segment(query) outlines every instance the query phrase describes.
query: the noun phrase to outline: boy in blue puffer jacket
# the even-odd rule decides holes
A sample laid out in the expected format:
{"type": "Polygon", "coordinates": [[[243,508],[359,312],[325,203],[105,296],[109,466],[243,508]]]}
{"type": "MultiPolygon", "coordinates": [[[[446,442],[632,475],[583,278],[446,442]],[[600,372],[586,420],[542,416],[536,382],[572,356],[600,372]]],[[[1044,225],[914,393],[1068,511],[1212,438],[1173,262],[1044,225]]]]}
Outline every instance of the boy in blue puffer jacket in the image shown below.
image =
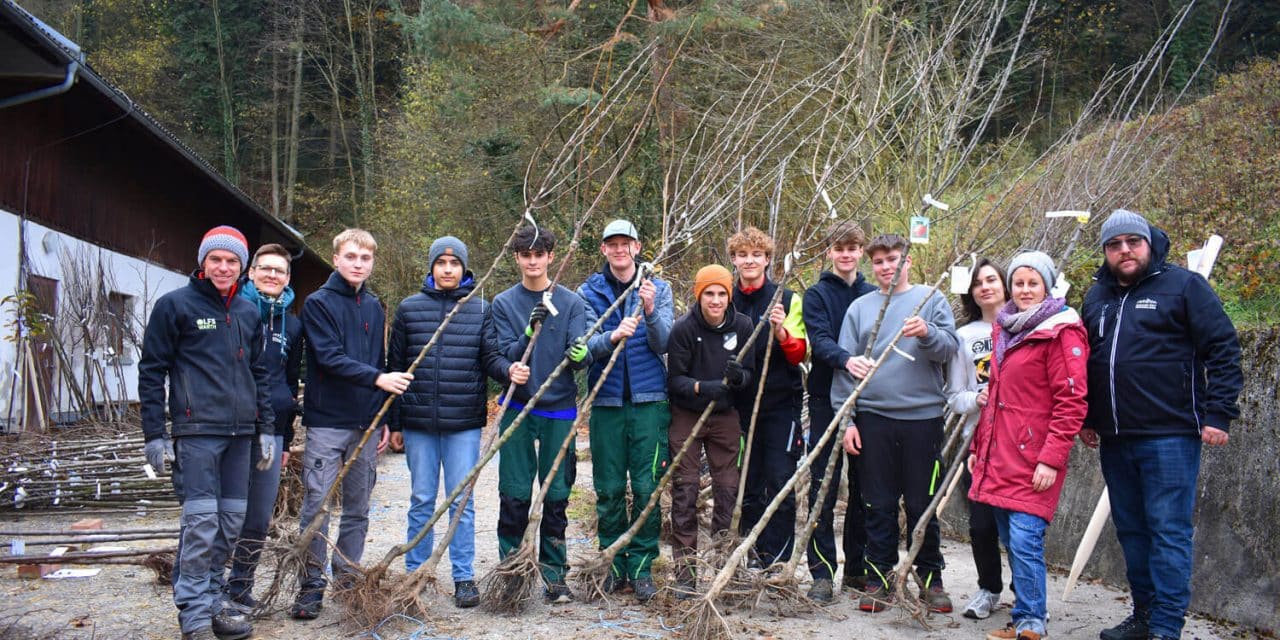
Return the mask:
{"type": "MultiPolygon", "coordinates": [[[[594,400],[591,414],[590,433],[594,484],[597,496],[599,548],[606,548],[627,530],[647,503],[669,461],[668,434],[670,419],[664,358],[673,321],[673,301],[670,286],[664,280],[641,273],[636,261],[642,247],[633,223],[617,219],[605,226],[600,249],[607,263],[583,283],[576,292],[587,303],[587,325],[592,325],[640,276],[642,280],[588,342],[594,362],[588,375],[588,388],[594,388],[616,344],[626,337],[627,343],[594,400]],[[628,476],[632,494],[628,502],[628,476]],[[641,309],[641,320],[633,317],[641,309]]],[[[639,601],[647,601],[657,594],[650,570],[659,552],[660,509],[655,510],[624,551],[618,554],[604,586],[605,593],[615,592],[630,582],[639,601]]]]}

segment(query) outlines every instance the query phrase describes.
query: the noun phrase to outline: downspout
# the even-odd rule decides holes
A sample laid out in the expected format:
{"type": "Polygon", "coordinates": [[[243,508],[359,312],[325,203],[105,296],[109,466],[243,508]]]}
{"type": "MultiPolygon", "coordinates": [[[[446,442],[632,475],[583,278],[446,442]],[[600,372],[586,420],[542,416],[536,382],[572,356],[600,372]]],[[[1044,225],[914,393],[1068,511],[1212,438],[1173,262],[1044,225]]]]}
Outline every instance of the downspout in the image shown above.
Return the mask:
{"type": "Polygon", "coordinates": [[[0,110],[62,94],[69,90],[74,83],[79,65],[78,61],[74,60],[68,63],[64,80],[59,84],[2,99],[0,99],[0,110]]]}

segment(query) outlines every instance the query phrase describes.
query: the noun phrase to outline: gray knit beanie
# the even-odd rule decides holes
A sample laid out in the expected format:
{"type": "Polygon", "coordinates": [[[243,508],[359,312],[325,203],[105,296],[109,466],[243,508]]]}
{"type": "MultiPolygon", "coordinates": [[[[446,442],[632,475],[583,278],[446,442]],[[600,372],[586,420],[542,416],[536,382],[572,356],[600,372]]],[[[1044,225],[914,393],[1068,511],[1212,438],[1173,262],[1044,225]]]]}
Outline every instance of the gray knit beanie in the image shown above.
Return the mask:
{"type": "Polygon", "coordinates": [[[453,236],[445,236],[435,240],[431,245],[429,251],[428,268],[433,267],[436,261],[443,255],[452,255],[458,258],[461,263],[464,271],[468,269],[468,250],[465,244],[459,239],[453,236]]]}
{"type": "Polygon", "coordinates": [[[1150,244],[1151,238],[1150,225],[1144,217],[1137,213],[1122,209],[1116,209],[1102,225],[1100,235],[1100,245],[1104,245],[1113,238],[1123,235],[1139,235],[1150,244]]]}
{"type": "Polygon", "coordinates": [[[1037,271],[1044,281],[1046,292],[1052,289],[1056,281],[1057,273],[1052,258],[1043,252],[1037,251],[1030,251],[1017,254],[1010,263],[1006,275],[1006,281],[1012,283],[1013,275],[1016,270],[1023,267],[1029,267],[1037,271]]]}

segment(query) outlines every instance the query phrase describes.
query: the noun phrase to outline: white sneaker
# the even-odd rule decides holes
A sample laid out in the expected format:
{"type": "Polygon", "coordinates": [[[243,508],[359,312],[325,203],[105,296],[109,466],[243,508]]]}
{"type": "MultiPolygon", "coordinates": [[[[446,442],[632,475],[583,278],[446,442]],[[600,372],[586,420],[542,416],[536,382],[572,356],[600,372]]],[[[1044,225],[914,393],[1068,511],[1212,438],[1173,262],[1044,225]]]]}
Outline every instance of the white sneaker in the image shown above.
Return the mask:
{"type": "Polygon", "coordinates": [[[972,619],[985,619],[989,617],[992,611],[998,604],[999,600],[999,596],[985,589],[979,589],[970,599],[963,612],[964,617],[972,619]]]}

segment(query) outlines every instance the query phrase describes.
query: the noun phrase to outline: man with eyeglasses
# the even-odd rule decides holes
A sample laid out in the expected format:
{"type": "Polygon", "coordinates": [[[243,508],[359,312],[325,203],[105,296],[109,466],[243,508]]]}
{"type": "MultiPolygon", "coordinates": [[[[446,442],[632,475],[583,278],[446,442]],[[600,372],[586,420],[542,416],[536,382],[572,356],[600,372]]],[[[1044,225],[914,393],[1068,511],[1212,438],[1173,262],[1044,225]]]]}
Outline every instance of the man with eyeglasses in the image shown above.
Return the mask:
{"type": "Polygon", "coordinates": [[[270,400],[275,417],[274,455],[264,456],[259,443],[254,443],[250,459],[263,462],[249,471],[248,498],[244,523],[233,550],[230,574],[223,591],[232,609],[251,614],[258,604],[252,595],[255,572],[269,528],[279,488],[282,466],[287,464],[293,433],[292,425],[298,410],[297,401],[302,353],[301,322],[289,310],[295,298],[294,290],[289,286],[292,255],[283,245],[272,243],[261,246],[255,253],[248,272],[248,280],[240,287],[239,295],[254,305],[258,311],[262,326],[261,347],[263,364],[266,369],[270,400]]]}
{"type": "Polygon", "coordinates": [[[1118,208],[1103,224],[1100,238],[1105,261],[1095,275],[1096,284],[1087,292],[1083,308],[1091,349],[1088,364],[1089,413],[1080,436],[1087,446],[1099,447],[1102,470],[1109,491],[1112,517],[1125,559],[1134,612],[1120,624],[1099,633],[1102,640],[1145,640],[1180,637],[1190,599],[1192,560],[1192,520],[1202,444],[1226,445],[1230,422],[1240,414],[1236,401],[1243,382],[1237,334],[1221,303],[1203,276],[1166,262],[1170,243],[1167,235],[1138,214],[1118,208]]]}

